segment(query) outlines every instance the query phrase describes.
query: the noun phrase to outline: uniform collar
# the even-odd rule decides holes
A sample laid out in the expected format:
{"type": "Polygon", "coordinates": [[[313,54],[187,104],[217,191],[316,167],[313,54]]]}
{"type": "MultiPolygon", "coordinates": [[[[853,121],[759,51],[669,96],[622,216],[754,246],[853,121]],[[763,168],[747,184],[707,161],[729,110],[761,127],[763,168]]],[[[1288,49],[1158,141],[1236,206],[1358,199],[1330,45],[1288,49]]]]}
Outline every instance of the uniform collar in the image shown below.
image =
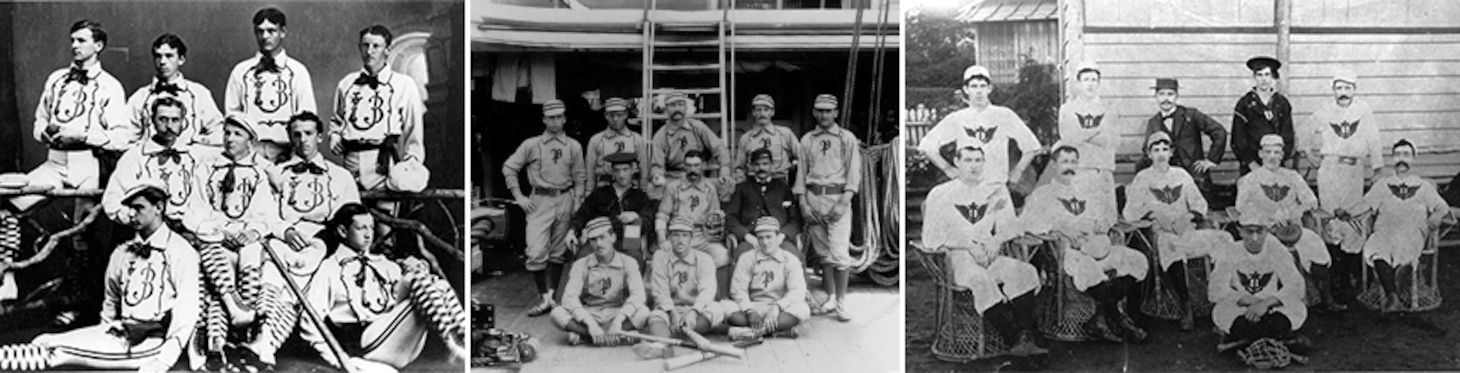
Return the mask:
{"type": "Polygon", "coordinates": [[[604,137],[609,139],[621,136],[630,136],[634,133],[625,125],[622,130],[615,130],[610,126],[604,129],[604,137]]]}
{"type": "Polygon", "coordinates": [[[545,143],[551,141],[555,141],[566,145],[566,136],[565,132],[560,132],[559,134],[555,135],[545,132],[541,135],[542,139],[541,142],[545,143]]]}
{"type": "Polygon", "coordinates": [[[687,176],[682,181],[680,188],[680,190],[696,189],[699,190],[703,189],[701,184],[708,182],[704,177],[701,177],[699,182],[690,182],[687,176]]]}
{"type": "Polygon", "coordinates": [[[68,67],[68,70],[74,68],[78,68],[86,72],[86,76],[93,79],[99,76],[104,70],[101,61],[98,59],[95,63],[88,65],[77,65],[74,60],[68,67]]]}
{"type": "Polygon", "coordinates": [[[841,127],[838,125],[834,125],[829,128],[831,129],[822,129],[818,124],[812,131],[813,135],[829,134],[839,136],[841,135],[842,131],[841,127]]]}
{"type": "Polygon", "coordinates": [[[753,136],[763,133],[773,133],[774,123],[769,123],[762,125],[757,123],[753,127],[749,133],[752,137],[753,136]]]}
{"type": "Polygon", "coordinates": [[[672,251],[669,253],[671,257],[672,262],[676,262],[683,263],[691,265],[697,265],[699,258],[696,254],[696,250],[692,248],[682,257],[672,251]]]}
{"type": "Polygon", "coordinates": [[[143,155],[152,155],[170,149],[185,153],[189,152],[192,148],[187,144],[183,144],[180,136],[172,146],[165,146],[149,139],[143,141],[140,147],[143,155]]]}
{"type": "Polygon", "coordinates": [[[219,156],[214,164],[221,165],[237,164],[247,166],[253,166],[267,163],[263,161],[261,155],[256,151],[251,152],[249,156],[236,160],[229,158],[226,151],[219,156]]]}
{"type": "Polygon", "coordinates": [[[606,263],[600,262],[596,253],[590,253],[587,258],[588,267],[605,267],[619,269],[624,269],[624,264],[623,259],[621,254],[615,252],[612,259],[606,263]]]}
{"type": "MultiPolygon", "coordinates": [[[[307,160],[310,163],[323,167],[327,167],[325,158],[322,155],[322,153],[316,152],[316,154],[307,160]]],[[[283,166],[287,166],[307,161],[295,155],[290,155],[292,156],[278,165],[283,166]]]]}
{"type": "Polygon", "coordinates": [[[774,250],[770,255],[764,254],[759,248],[755,248],[755,262],[770,260],[784,263],[786,260],[784,256],[789,254],[783,250],[774,250]]]}
{"type": "Polygon", "coordinates": [[[150,245],[155,250],[161,251],[166,249],[174,234],[164,223],[152,234],[140,242],[150,245]]]}
{"type": "Polygon", "coordinates": [[[388,82],[395,73],[391,69],[387,63],[378,74],[371,74],[367,68],[362,66],[362,67],[359,71],[359,76],[375,76],[378,81],[383,82],[388,82]]]}
{"type": "MultiPolygon", "coordinates": [[[[287,50],[281,50],[273,57],[276,62],[276,64],[282,67],[286,61],[290,60],[287,54],[287,50]]],[[[265,57],[262,51],[256,51],[255,58],[261,60],[265,57]]]]}
{"type": "Polygon", "coordinates": [[[179,87],[179,88],[186,89],[187,85],[186,86],[187,81],[183,73],[179,72],[176,76],[163,83],[158,77],[154,76],[151,81],[148,85],[149,88],[155,86],[159,83],[173,84],[179,87]]]}

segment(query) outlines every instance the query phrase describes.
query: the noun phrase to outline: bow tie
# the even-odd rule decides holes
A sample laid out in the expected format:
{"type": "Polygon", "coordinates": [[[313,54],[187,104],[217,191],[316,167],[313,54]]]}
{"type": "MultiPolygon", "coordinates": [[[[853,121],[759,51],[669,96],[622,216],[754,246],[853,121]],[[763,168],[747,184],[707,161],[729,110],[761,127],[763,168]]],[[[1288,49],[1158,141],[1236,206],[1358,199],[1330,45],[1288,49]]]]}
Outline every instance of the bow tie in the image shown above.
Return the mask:
{"type": "Polygon", "coordinates": [[[80,67],[72,66],[68,72],[66,76],[66,82],[75,81],[83,85],[89,84],[90,78],[88,72],[80,67]]]}
{"type": "Polygon", "coordinates": [[[287,168],[291,172],[298,174],[306,172],[317,175],[321,175],[326,172],[325,168],[308,161],[304,161],[293,165],[287,168]]]}
{"type": "Polygon", "coordinates": [[[276,62],[273,56],[265,54],[261,57],[260,62],[254,69],[260,71],[279,72],[280,71],[279,67],[276,62]]]}
{"type": "Polygon", "coordinates": [[[341,268],[352,262],[359,262],[361,267],[355,274],[355,282],[357,286],[363,287],[367,277],[366,270],[369,270],[378,283],[383,284],[387,282],[383,274],[372,263],[372,259],[365,254],[360,254],[355,256],[347,258],[341,262],[341,268]]]}
{"type": "Polygon", "coordinates": [[[150,259],[152,251],[163,251],[163,248],[152,245],[139,239],[137,239],[127,243],[126,250],[144,259],[150,259]]]}
{"type": "Polygon", "coordinates": [[[166,148],[151,156],[157,160],[159,166],[164,165],[169,160],[176,164],[181,164],[181,157],[183,152],[173,148],[166,148]]]}
{"type": "Polygon", "coordinates": [[[181,92],[181,88],[176,84],[167,83],[163,82],[160,82],[153,86],[152,91],[155,93],[161,93],[165,92],[173,95],[177,95],[181,92]]]}
{"type": "Polygon", "coordinates": [[[377,88],[383,83],[376,76],[365,74],[360,74],[357,78],[353,83],[355,85],[364,85],[368,86],[373,89],[377,88]]]}

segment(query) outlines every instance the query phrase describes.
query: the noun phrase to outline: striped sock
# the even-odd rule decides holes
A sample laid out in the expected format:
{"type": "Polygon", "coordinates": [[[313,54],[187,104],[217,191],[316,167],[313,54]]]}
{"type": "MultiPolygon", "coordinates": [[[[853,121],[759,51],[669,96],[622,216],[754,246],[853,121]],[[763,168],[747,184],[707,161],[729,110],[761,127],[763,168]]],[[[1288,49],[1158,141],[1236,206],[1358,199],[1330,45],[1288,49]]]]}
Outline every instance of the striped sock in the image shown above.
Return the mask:
{"type": "Polygon", "coordinates": [[[263,296],[261,300],[260,309],[265,314],[256,341],[254,351],[264,363],[274,364],[274,353],[291,334],[295,328],[300,313],[293,301],[285,299],[280,288],[273,285],[263,286],[261,292],[263,296]]]}
{"type": "Polygon", "coordinates": [[[234,293],[236,283],[233,257],[232,253],[220,244],[211,244],[203,247],[200,253],[203,272],[207,281],[205,283],[209,285],[219,294],[227,295],[234,293]]]}
{"type": "Polygon", "coordinates": [[[31,371],[47,369],[51,367],[50,360],[52,354],[50,349],[40,346],[32,344],[16,344],[0,347],[0,370],[11,371],[31,371]]]}
{"type": "Polygon", "coordinates": [[[422,270],[416,270],[407,274],[406,279],[411,283],[411,299],[417,310],[428,320],[436,333],[453,348],[458,348],[464,351],[466,347],[466,316],[460,301],[456,298],[452,289],[445,281],[422,270]]]}
{"type": "Polygon", "coordinates": [[[218,297],[222,295],[209,293],[203,297],[204,305],[204,309],[203,320],[205,332],[206,342],[205,348],[207,352],[222,352],[223,348],[226,344],[229,322],[222,304],[218,297]]]}

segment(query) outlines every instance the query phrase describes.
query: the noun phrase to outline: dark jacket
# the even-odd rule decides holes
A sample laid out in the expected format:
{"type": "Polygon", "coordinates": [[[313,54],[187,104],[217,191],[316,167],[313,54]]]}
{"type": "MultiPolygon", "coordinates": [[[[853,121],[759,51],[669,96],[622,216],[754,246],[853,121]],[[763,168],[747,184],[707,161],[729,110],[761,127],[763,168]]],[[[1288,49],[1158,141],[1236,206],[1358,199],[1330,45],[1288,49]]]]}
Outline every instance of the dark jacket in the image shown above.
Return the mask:
{"type": "Polygon", "coordinates": [[[791,187],[782,179],[772,179],[764,187],[753,180],[748,180],[737,185],[725,207],[727,230],[737,238],[750,233],[756,219],[768,215],[777,219],[782,226],[782,231],[789,235],[799,232],[802,224],[798,209],[795,205],[795,196],[791,191],[791,187]]]}
{"type": "MultiPolygon", "coordinates": [[[[1171,165],[1191,170],[1196,161],[1204,159],[1219,164],[1227,147],[1228,132],[1220,123],[1196,109],[1177,105],[1171,116],[1172,123],[1171,130],[1167,130],[1164,124],[1164,118],[1159,112],[1148,119],[1142,141],[1144,145],[1144,138],[1157,132],[1165,132],[1172,137],[1172,156],[1170,160],[1171,165]],[[1203,133],[1212,139],[1210,149],[1203,149],[1203,133]]],[[[1141,161],[1138,168],[1143,169],[1151,163],[1147,157],[1141,161]]]]}
{"type": "Polygon", "coordinates": [[[1262,136],[1269,134],[1278,134],[1285,140],[1284,161],[1293,158],[1295,145],[1294,125],[1289,101],[1280,93],[1274,93],[1269,105],[1263,105],[1254,91],[1249,91],[1236,103],[1231,129],[1231,147],[1245,174],[1247,164],[1259,160],[1260,140],[1262,136]],[[1269,120],[1264,113],[1271,110],[1272,116],[1269,120]]]}
{"type": "Polygon", "coordinates": [[[648,227],[654,227],[653,220],[657,207],[651,201],[646,193],[638,188],[630,188],[620,200],[612,185],[605,185],[594,189],[588,196],[572,217],[570,227],[575,232],[580,231],[588,221],[598,217],[608,217],[613,220],[617,221],[615,217],[626,211],[632,211],[638,215],[641,226],[648,227]]]}

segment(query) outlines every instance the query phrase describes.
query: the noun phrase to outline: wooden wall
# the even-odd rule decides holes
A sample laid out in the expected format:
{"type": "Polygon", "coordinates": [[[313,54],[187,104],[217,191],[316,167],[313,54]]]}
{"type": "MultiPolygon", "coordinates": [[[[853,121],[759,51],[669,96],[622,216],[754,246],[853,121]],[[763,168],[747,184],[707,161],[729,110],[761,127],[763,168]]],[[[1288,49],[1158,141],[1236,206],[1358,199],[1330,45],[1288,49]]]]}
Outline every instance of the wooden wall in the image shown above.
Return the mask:
{"type": "Polygon", "coordinates": [[[993,75],[995,84],[1017,84],[1017,75],[1026,55],[1041,63],[1053,63],[1057,58],[1059,52],[1058,33],[1058,23],[1054,20],[1039,21],[990,22],[972,24],[976,35],[975,62],[988,68],[993,75]]]}

